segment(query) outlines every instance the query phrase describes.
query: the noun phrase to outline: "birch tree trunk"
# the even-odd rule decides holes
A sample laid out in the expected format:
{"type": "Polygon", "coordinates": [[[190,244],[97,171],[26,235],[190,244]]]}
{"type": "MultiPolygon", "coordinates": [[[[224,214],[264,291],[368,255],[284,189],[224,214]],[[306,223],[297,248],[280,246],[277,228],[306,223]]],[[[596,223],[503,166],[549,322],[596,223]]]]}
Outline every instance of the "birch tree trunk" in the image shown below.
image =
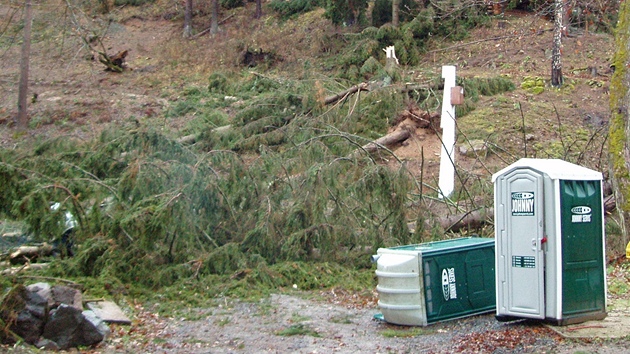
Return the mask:
{"type": "Polygon", "coordinates": [[[563,26],[564,0],[555,0],[555,11],[554,31],[552,53],[551,85],[555,87],[559,87],[563,84],[561,55],[562,37],[563,26]]]}
{"type": "Polygon", "coordinates": [[[18,111],[16,124],[19,131],[23,131],[27,129],[28,123],[27,98],[28,90],[29,69],[30,53],[31,36],[32,18],[31,0],[26,0],[25,6],[24,41],[22,47],[20,70],[20,75],[18,93],[18,111]]]}
{"type": "Polygon", "coordinates": [[[610,175],[612,176],[613,190],[621,222],[624,246],[628,241],[628,230],[630,230],[630,126],[629,120],[630,116],[630,1],[622,1],[620,5],[615,42],[616,53],[613,59],[614,71],[610,85],[610,102],[611,114],[609,128],[610,175]]]}

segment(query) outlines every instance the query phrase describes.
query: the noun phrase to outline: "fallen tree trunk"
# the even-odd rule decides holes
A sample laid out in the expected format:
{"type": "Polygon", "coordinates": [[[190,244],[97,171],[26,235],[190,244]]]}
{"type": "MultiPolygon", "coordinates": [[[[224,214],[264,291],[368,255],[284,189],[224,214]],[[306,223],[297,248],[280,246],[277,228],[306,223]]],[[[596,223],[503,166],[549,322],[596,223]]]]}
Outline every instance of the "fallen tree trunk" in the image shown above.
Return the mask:
{"type": "MultiPolygon", "coordinates": [[[[177,142],[184,145],[191,145],[195,143],[197,141],[199,134],[195,133],[196,134],[192,134],[178,138],[177,142]]],[[[212,129],[213,134],[214,133],[222,133],[230,130],[231,129],[231,125],[227,125],[219,127],[212,129]]]]}
{"type": "Polygon", "coordinates": [[[404,128],[395,131],[384,136],[374,141],[362,146],[362,150],[369,152],[374,152],[382,146],[389,147],[399,143],[407,139],[411,136],[410,130],[404,128]]]}
{"type": "Polygon", "coordinates": [[[342,99],[344,99],[351,94],[361,91],[369,91],[369,87],[368,83],[362,83],[355,85],[344,91],[334,95],[328,96],[325,98],[324,102],[326,105],[334,103],[342,99]]]}
{"type": "Polygon", "coordinates": [[[385,147],[387,148],[402,142],[407,139],[411,136],[411,130],[407,127],[403,127],[400,129],[398,129],[380,138],[369,143],[354,151],[349,157],[355,157],[361,154],[362,152],[371,153],[375,152],[379,149],[385,147]]]}
{"type": "Polygon", "coordinates": [[[9,258],[10,264],[20,264],[28,262],[31,262],[35,259],[42,256],[47,256],[53,253],[53,246],[47,243],[37,246],[22,246],[17,248],[17,250],[10,254],[9,258]]]}
{"type": "Polygon", "coordinates": [[[438,219],[440,226],[447,232],[456,232],[465,228],[471,228],[475,229],[479,228],[488,222],[493,220],[494,212],[493,208],[482,208],[477,210],[469,212],[445,216],[438,219]]]}
{"type": "Polygon", "coordinates": [[[19,267],[14,267],[2,270],[0,273],[1,275],[10,276],[16,275],[22,271],[29,270],[40,270],[47,269],[50,265],[50,263],[28,263],[24,265],[19,267]]]}

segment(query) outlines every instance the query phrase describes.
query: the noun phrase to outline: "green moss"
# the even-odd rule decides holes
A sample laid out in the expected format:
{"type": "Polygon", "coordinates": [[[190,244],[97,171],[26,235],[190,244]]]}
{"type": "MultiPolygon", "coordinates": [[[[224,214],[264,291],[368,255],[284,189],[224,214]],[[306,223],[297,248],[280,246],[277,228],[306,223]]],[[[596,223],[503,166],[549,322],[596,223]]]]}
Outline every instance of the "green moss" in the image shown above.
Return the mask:
{"type": "Polygon", "coordinates": [[[616,51],[613,61],[615,71],[610,83],[610,103],[611,113],[609,133],[609,149],[611,162],[612,172],[620,188],[622,200],[617,201],[624,211],[630,210],[630,172],[627,167],[625,157],[625,151],[627,142],[629,137],[626,135],[628,115],[628,106],[630,98],[630,94],[629,89],[626,85],[630,82],[630,76],[627,65],[630,60],[628,53],[630,42],[630,4],[627,2],[622,2],[619,12],[619,21],[617,25],[616,38],[616,51]]]}
{"type": "Polygon", "coordinates": [[[521,88],[526,90],[531,93],[536,94],[540,94],[544,92],[545,86],[545,82],[543,78],[539,77],[524,77],[524,78],[521,84],[521,88]]]}

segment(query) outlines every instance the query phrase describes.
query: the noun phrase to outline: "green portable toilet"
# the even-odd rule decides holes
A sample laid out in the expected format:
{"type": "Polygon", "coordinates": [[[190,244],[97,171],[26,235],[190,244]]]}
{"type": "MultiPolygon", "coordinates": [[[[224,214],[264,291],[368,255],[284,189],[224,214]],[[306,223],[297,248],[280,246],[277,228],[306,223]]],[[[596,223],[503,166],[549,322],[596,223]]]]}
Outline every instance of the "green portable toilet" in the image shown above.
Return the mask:
{"type": "Polygon", "coordinates": [[[425,326],[432,323],[493,311],[495,307],[494,239],[469,237],[420,244],[378,249],[377,254],[372,259],[377,263],[378,289],[379,298],[378,305],[386,322],[402,325],[425,326]]]}
{"type": "Polygon", "coordinates": [[[562,325],[604,318],[606,314],[605,250],[602,187],[602,173],[557,159],[530,159],[524,158],[493,175],[495,198],[496,282],[496,314],[498,320],[510,320],[516,318],[528,318],[541,319],[562,325]]]}

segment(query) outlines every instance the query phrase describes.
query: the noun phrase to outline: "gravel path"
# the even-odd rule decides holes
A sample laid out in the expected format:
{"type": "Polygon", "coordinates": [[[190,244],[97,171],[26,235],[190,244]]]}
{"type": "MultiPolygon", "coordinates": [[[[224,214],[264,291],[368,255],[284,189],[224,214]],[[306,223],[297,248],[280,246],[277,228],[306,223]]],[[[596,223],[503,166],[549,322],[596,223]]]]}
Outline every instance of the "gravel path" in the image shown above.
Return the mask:
{"type": "Polygon", "coordinates": [[[310,300],[308,292],[285,295],[275,295],[256,303],[226,301],[220,306],[192,311],[196,320],[160,318],[145,311],[137,332],[123,327],[97,352],[134,352],[139,350],[148,353],[577,353],[630,353],[630,337],[621,340],[567,339],[543,324],[533,321],[502,323],[495,320],[493,314],[480,315],[431,325],[427,327],[404,327],[392,325],[373,318],[379,310],[373,306],[342,305],[319,300],[310,300]]]}

